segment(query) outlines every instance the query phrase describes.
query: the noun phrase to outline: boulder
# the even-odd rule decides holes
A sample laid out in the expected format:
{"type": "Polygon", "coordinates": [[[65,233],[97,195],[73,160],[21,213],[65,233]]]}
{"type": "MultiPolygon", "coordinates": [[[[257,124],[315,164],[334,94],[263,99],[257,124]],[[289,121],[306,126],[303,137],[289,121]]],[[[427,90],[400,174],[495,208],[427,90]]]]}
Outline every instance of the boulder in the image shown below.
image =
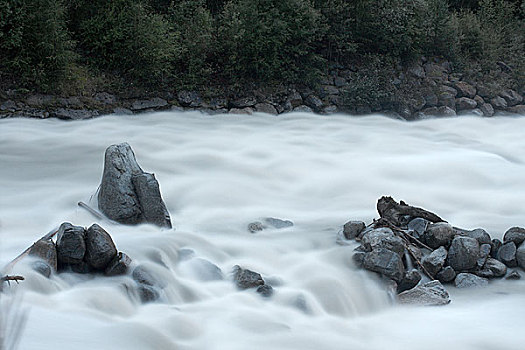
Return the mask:
{"type": "Polygon", "coordinates": [[[150,286],[155,286],[159,285],[159,284],[157,280],[152,274],[149,270],[142,265],[139,265],[133,270],[132,275],[132,279],[136,282],[140,284],[142,284],[150,286]]]}
{"type": "Polygon", "coordinates": [[[399,227],[404,227],[413,219],[418,217],[433,222],[444,222],[439,216],[424,209],[408,205],[404,201],[396,202],[392,197],[384,196],[378,200],[376,207],[380,217],[399,227]]]}
{"type": "Polygon", "coordinates": [[[277,115],[278,113],[274,106],[272,104],[268,103],[259,103],[255,105],[255,108],[256,112],[259,112],[273,115],[277,115]]]}
{"type": "Polygon", "coordinates": [[[305,99],[305,104],[310,107],[315,111],[317,112],[321,111],[322,107],[323,107],[323,103],[320,98],[312,94],[305,99]]]}
{"type": "Polygon", "coordinates": [[[477,274],[479,276],[487,278],[498,277],[502,277],[506,274],[507,270],[507,266],[501,262],[493,258],[488,258],[483,267],[477,274]]]}
{"type": "Polygon", "coordinates": [[[231,108],[228,113],[230,114],[245,115],[252,115],[254,111],[253,108],[249,107],[245,107],[247,108],[231,108]]]}
{"type": "Polygon", "coordinates": [[[366,251],[369,252],[377,248],[384,248],[396,253],[401,257],[404,253],[405,245],[403,240],[399,237],[395,236],[393,232],[390,228],[379,228],[368,231],[362,238],[362,244],[366,251]]]}
{"type": "Polygon", "coordinates": [[[124,143],[110,146],[106,149],[103,176],[98,195],[98,207],[107,217],[120,223],[127,224],[153,223],[159,226],[171,228],[171,221],[168,212],[160,194],[158,183],[153,174],[146,173],[141,169],[129,144],[124,143]]]}
{"type": "Polygon", "coordinates": [[[252,288],[264,285],[265,283],[262,277],[259,273],[246,269],[241,268],[240,266],[236,265],[233,271],[233,277],[236,284],[239,289],[245,289],[252,288]]]}
{"type": "Polygon", "coordinates": [[[415,287],[411,289],[401,293],[398,296],[398,301],[403,304],[417,305],[426,306],[432,306],[445,305],[450,303],[450,296],[446,290],[439,281],[435,280],[415,287]]]}
{"type": "Polygon", "coordinates": [[[452,241],[456,233],[456,232],[450,224],[442,222],[437,223],[429,225],[423,235],[423,239],[428,246],[434,249],[438,248],[442,246],[448,247],[452,241]]]}
{"type": "Polygon", "coordinates": [[[366,254],[363,263],[363,267],[368,270],[380,273],[387,277],[392,279],[397,282],[400,282],[404,276],[405,271],[403,263],[399,255],[387,249],[381,248],[377,248],[366,254]]]}
{"type": "Polygon", "coordinates": [[[515,270],[513,270],[504,278],[507,280],[517,280],[521,279],[521,276],[519,272],[515,270]]]}
{"type": "Polygon", "coordinates": [[[484,287],[488,285],[488,279],[480,277],[470,273],[459,273],[456,277],[454,283],[457,288],[465,288],[480,287],[484,287]]]}
{"type": "Polygon", "coordinates": [[[343,225],[343,233],[345,238],[349,240],[354,239],[359,236],[360,233],[364,230],[366,226],[364,222],[360,221],[349,221],[343,225]]]}
{"type": "Polygon", "coordinates": [[[504,110],[505,109],[508,107],[507,103],[504,98],[503,98],[499,96],[492,98],[490,101],[491,105],[496,109],[504,110]]]}
{"type": "Polygon", "coordinates": [[[519,104],[523,101],[523,97],[515,91],[508,89],[510,90],[506,90],[501,93],[500,92],[500,97],[504,98],[504,99],[509,107],[511,107],[519,104]]]}
{"type": "Polygon", "coordinates": [[[352,259],[357,267],[363,267],[364,263],[365,255],[366,257],[366,252],[360,251],[355,251],[352,257],[352,259]]]}
{"type": "Polygon", "coordinates": [[[99,116],[99,112],[95,110],[77,109],[72,109],[60,108],[50,113],[50,117],[52,117],[64,120],[79,120],[90,119],[99,116]]]}
{"type": "Polygon", "coordinates": [[[517,266],[516,255],[516,250],[517,252],[516,246],[514,242],[510,241],[502,245],[497,254],[497,259],[502,262],[509,267],[515,267],[517,266]]]}
{"type": "Polygon", "coordinates": [[[87,229],[85,237],[86,248],[86,252],[84,260],[92,267],[97,270],[104,270],[110,262],[114,259],[117,254],[117,250],[111,236],[101,227],[98,224],[94,224],[87,229]]]}
{"type": "Polygon", "coordinates": [[[201,98],[198,92],[194,91],[188,91],[184,90],[177,93],[177,99],[181,106],[195,108],[202,107],[203,103],[201,98]]]}
{"type": "Polygon", "coordinates": [[[294,108],[293,109],[294,112],[298,112],[311,113],[314,111],[309,107],[305,105],[300,105],[294,108]]]}
{"type": "Polygon", "coordinates": [[[57,242],[56,244],[58,264],[80,264],[83,260],[86,251],[85,238],[85,229],[80,226],[75,226],[69,223],[63,223],[60,227],[57,236],[57,242]]]}
{"type": "Polygon", "coordinates": [[[120,251],[109,264],[105,270],[105,274],[108,276],[113,276],[125,274],[131,264],[132,260],[125,254],[121,252],[120,251]]]}
{"type": "Polygon", "coordinates": [[[442,269],[436,274],[436,278],[441,282],[443,283],[447,283],[451,282],[455,279],[456,275],[456,273],[452,267],[448,266],[447,266],[442,269]]]}
{"type": "Polygon", "coordinates": [[[520,267],[525,270],[525,243],[523,243],[517,248],[516,253],[516,257],[517,265],[520,267]]]}
{"type": "Polygon", "coordinates": [[[517,114],[521,115],[525,115],[525,105],[518,105],[510,107],[507,110],[508,112],[517,114]]]}
{"type": "Polygon", "coordinates": [[[397,288],[397,292],[398,294],[410,289],[414,288],[421,280],[421,275],[417,270],[413,269],[414,270],[407,271],[404,276],[402,280],[398,283],[397,288]]]}
{"type": "Polygon", "coordinates": [[[461,97],[466,97],[472,99],[476,96],[476,92],[477,92],[475,87],[463,81],[459,81],[454,84],[454,85],[458,92],[458,96],[461,97]]]}
{"type": "Polygon", "coordinates": [[[449,250],[448,259],[448,263],[454,270],[458,272],[467,271],[472,269],[476,267],[477,262],[479,255],[480,246],[477,240],[473,238],[469,237],[460,236],[456,236],[453,240],[449,250]]]}
{"type": "Polygon", "coordinates": [[[130,109],[134,111],[138,111],[152,109],[157,109],[168,106],[168,102],[165,100],[161,98],[157,97],[154,98],[145,100],[137,100],[133,102],[130,109]]]}
{"type": "Polygon", "coordinates": [[[483,244],[491,244],[491,240],[490,236],[484,229],[479,228],[469,231],[465,231],[465,235],[472,238],[476,239],[479,243],[480,245],[483,244]]]}
{"type": "Polygon", "coordinates": [[[439,93],[438,98],[438,105],[441,106],[445,106],[450,108],[454,108],[456,104],[455,98],[455,94],[445,91],[439,93]]]}
{"type": "Polygon", "coordinates": [[[489,103],[484,103],[479,106],[479,107],[482,112],[484,117],[491,117],[493,116],[495,112],[493,106],[489,103]]]}
{"type": "Polygon", "coordinates": [[[445,263],[447,256],[447,250],[442,246],[428,255],[423,257],[422,261],[421,261],[426,270],[434,277],[443,267],[445,263]]]}
{"type": "Polygon", "coordinates": [[[453,105],[451,106],[442,106],[438,107],[438,110],[436,116],[441,117],[453,117],[457,116],[455,109],[454,111],[455,106],[453,105]]]}
{"type": "Polygon", "coordinates": [[[471,110],[476,108],[477,107],[477,103],[473,99],[465,97],[461,97],[457,99],[456,100],[456,109],[459,110],[471,110]]]}
{"type": "Polygon", "coordinates": [[[51,276],[52,270],[52,269],[48,263],[42,260],[36,260],[31,263],[31,268],[35,271],[44,276],[48,278],[51,276]]]}
{"type": "Polygon", "coordinates": [[[293,108],[303,105],[303,100],[300,93],[295,90],[294,89],[288,97],[288,100],[293,108]]]}
{"type": "Polygon", "coordinates": [[[435,93],[431,92],[424,95],[425,102],[425,106],[428,107],[437,107],[438,103],[439,102],[438,97],[435,93]]]}
{"type": "Polygon", "coordinates": [[[514,242],[516,246],[518,246],[523,242],[525,241],[525,228],[519,227],[512,227],[506,231],[503,237],[503,242],[506,243],[510,242],[510,241],[514,242]]]}
{"type": "Polygon", "coordinates": [[[46,240],[42,239],[33,244],[29,252],[29,256],[32,256],[42,260],[42,262],[46,263],[53,271],[57,271],[57,251],[54,242],[50,239],[46,240]]]}

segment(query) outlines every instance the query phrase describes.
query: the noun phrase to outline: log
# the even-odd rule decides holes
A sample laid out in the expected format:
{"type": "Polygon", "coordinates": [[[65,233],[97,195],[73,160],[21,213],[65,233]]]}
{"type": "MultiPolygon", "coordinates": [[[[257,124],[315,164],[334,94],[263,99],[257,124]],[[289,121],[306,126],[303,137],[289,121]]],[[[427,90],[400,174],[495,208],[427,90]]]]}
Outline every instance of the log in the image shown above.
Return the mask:
{"type": "Polygon", "coordinates": [[[446,222],[435,214],[424,209],[411,206],[402,201],[398,204],[392,197],[382,196],[377,203],[377,210],[381,218],[386,219],[397,226],[404,226],[408,223],[405,217],[408,216],[412,218],[422,218],[431,222],[446,222]]]}

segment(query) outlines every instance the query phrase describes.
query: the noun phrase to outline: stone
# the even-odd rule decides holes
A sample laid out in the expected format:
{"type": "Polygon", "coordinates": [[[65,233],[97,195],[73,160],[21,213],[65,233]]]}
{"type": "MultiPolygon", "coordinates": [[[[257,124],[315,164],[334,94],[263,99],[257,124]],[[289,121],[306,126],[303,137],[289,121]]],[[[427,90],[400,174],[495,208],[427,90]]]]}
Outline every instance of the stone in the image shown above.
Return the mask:
{"type": "Polygon", "coordinates": [[[349,221],[343,225],[343,233],[345,238],[349,240],[355,239],[364,230],[366,226],[364,222],[360,221],[349,221]]]}
{"type": "Polygon", "coordinates": [[[435,280],[421,285],[416,286],[416,287],[401,293],[398,296],[398,300],[401,304],[405,304],[425,306],[434,306],[445,305],[450,303],[450,296],[446,290],[439,281],[435,280]]]}
{"type": "Polygon", "coordinates": [[[256,287],[264,285],[265,283],[260,274],[256,272],[246,269],[241,268],[240,266],[236,265],[233,270],[234,275],[233,276],[234,280],[236,284],[239,289],[247,289],[256,287]]]}
{"type": "Polygon", "coordinates": [[[303,105],[303,100],[300,94],[300,93],[295,90],[293,90],[291,94],[288,96],[288,100],[292,107],[292,109],[297,107],[303,105]]]}
{"type": "Polygon", "coordinates": [[[427,77],[438,80],[446,80],[448,75],[445,68],[444,68],[440,65],[429,62],[424,64],[424,66],[425,72],[427,77]]]}
{"type": "Polygon", "coordinates": [[[405,247],[404,241],[399,237],[395,236],[393,232],[390,228],[377,228],[369,231],[363,235],[361,243],[368,253],[369,252],[378,248],[382,248],[387,249],[399,255],[399,256],[403,256],[405,247]]]}
{"type": "Polygon", "coordinates": [[[228,113],[230,114],[245,115],[252,115],[254,111],[251,107],[248,107],[244,108],[231,108],[228,113]]]}
{"type": "Polygon", "coordinates": [[[497,257],[497,253],[503,244],[499,239],[492,239],[491,244],[491,254],[490,252],[491,257],[496,259],[497,257]]]}
{"type": "Polygon", "coordinates": [[[62,223],[58,231],[56,247],[58,264],[80,264],[83,260],[86,250],[85,239],[85,229],[80,226],[75,226],[69,223],[62,223]]]}
{"type": "Polygon", "coordinates": [[[503,98],[499,96],[492,98],[490,101],[491,105],[496,109],[503,110],[507,108],[508,107],[507,103],[504,98],[503,98]]]}
{"type": "Polygon", "coordinates": [[[409,73],[413,76],[420,79],[425,77],[425,71],[421,65],[417,64],[415,64],[408,69],[408,73],[409,73]]]}
{"type": "Polygon", "coordinates": [[[507,280],[517,280],[521,279],[521,275],[518,271],[514,270],[513,270],[504,278],[507,280]]]}
{"type": "Polygon", "coordinates": [[[500,93],[500,97],[504,98],[504,99],[509,107],[511,107],[519,104],[523,101],[523,97],[515,91],[510,89],[509,89],[500,93]]]}
{"type": "Polygon", "coordinates": [[[525,115],[525,105],[518,105],[510,107],[507,110],[507,112],[513,113],[521,115],[525,115]]]}
{"type": "Polygon", "coordinates": [[[235,108],[242,109],[248,107],[252,107],[256,105],[257,101],[255,97],[253,96],[247,96],[249,97],[245,97],[237,99],[231,102],[231,106],[235,108]]]}
{"type": "Polygon", "coordinates": [[[284,220],[276,218],[270,217],[266,217],[268,218],[264,218],[264,221],[267,225],[272,227],[276,229],[280,229],[284,228],[291,227],[293,226],[293,222],[289,220],[284,220]]]}
{"type": "Polygon", "coordinates": [[[397,282],[400,282],[404,276],[405,271],[403,263],[399,255],[387,249],[381,248],[377,248],[366,254],[363,263],[363,267],[371,271],[377,272],[387,277],[392,279],[397,282]]]}
{"type": "Polygon", "coordinates": [[[301,105],[296,107],[292,110],[295,112],[298,112],[311,113],[314,111],[309,107],[305,105],[301,105]]]}
{"type": "Polygon", "coordinates": [[[455,271],[452,267],[448,266],[447,266],[442,269],[436,274],[436,278],[441,282],[443,283],[447,283],[451,282],[455,279],[456,275],[455,271]]]}
{"type": "Polygon", "coordinates": [[[135,267],[132,273],[132,279],[136,282],[140,284],[142,284],[150,286],[163,286],[163,285],[159,283],[159,282],[148,269],[142,265],[137,265],[139,266],[135,267]]]}
{"type": "Polygon", "coordinates": [[[473,238],[469,237],[460,236],[456,236],[452,241],[449,251],[448,258],[448,263],[454,270],[458,272],[467,271],[472,269],[476,267],[477,262],[479,255],[480,246],[477,240],[473,238]]]}
{"type": "Polygon", "coordinates": [[[438,101],[438,96],[434,93],[428,93],[423,96],[425,100],[425,106],[428,107],[435,107],[438,105],[439,99],[438,101]]]}
{"type": "Polygon", "coordinates": [[[338,112],[338,107],[335,105],[331,105],[323,108],[322,113],[328,115],[333,114],[338,112]]]}
{"type": "Polygon", "coordinates": [[[517,265],[520,267],[525,270],[525,243],[523,243],[517,248],[516,253],[516,257],[517,265]]]}
{"type": "Polygon", "coordinates": [[[513,241],[517,247],[518,246],[523,242],[525,241],[525,228],[519,227],[510,227],[505,233],[503,237],[503,242],[506,243],[513,241]]]}
{"type": "Polygon", "coordinates": [[[149,285],[139,284],[137,287],[137,292],[142,303],[146,303],[153,302],[159,299],[160,298],[160,294],[158,290],[153,286],[149,285]]]}
{"type": "Polygon", "coordinates": [[[319,96],[320,98],[324,98],[329,95],[339,95],[340,92],[338,88],[332,85],[322,85],[319,89],[319,96]]]}
{"type": "Polygon", "coordinates": [[[110,94],[106,92],[99,92],[94,95],[94,100],[102,104],[107,105],[112,105],[116,103],[117,101],[117,99],[115,95],[110,94]]]}
{"type": "Polygon", "coordinates": [[[476,100],[477,106],[478,107],[480,107],[483,103],[484,105],[485,101],[481,96],[477,95],[474,98],[475,102],[476,100]]]}
{"type": "Polygon", "coordinates": [[[443,267],[445,263],[448,254],[446,249],[442,246],[428,255],[424,256],[421,262],[427,271],[434,277],[443,267]]]}
{"type": "Polygon", "coordinates": [[[412,269],[414,270],[407,271],[402,279],[397,286],[397,292],[398,294],[410,289],[414,288],[421,280],[421,275],[416,269],[412,269]]]}
{"type": "Polygon", "coordinates": [[[490,244],[481,244],[480,248],[479,257],[477,261],[477,266],[480,268],[484,266],[489,256],[490,256],[491,246],[490,244]]]}
{"type": "Polygon", "coordinates": [[[266,298],[268,298],[272,296],[274,291],[272,286],[268,285],[269,284],[265,284],[260,286],[259,286],[256,291],[262,296],[266,298]]]}
{"type": "Polygon", "coordinates": [[[249,232],[253,233],[261,231],[265,229],[265,226],[260,222],[251,222],[253,223],[249,223],[247,228],[249,232]]]}
{"type": "Polygon", "coordinates": [[[109,264],[105,270],[105,275],[110,276],[122,275],[126,273],[132,261],[125,253],[119,252],[109,264]]]}
{"type": "Polygon", "coordinates": [[[122,115],[133,115],[133,112],[131,110],[124,108],[118,107],[113,109],[113,114],[122,115]]]}
{"type": "Polygon", "coordinates": [[[458,96],[461,97],[466,97],[472,99],[476,96],[477,91],[475,87],[463,81],[459,81],[454,84],[454,86],[458,92],[458,96]]]}
{"type": "Polygon", "coordinates": [[[489,103],[484,103],[479,106],[479,107],[482,112],[484,117],[491,117],[493,116],[495,112],[493,106],[489,103]]]}
{"type": "Polygon", "coordinates": [[[496,259],[492,258],[488,258],[483,268],[483,271],[490,271],[491,276],[481,276],[484,277],[504,277],[507,271],[507,266],[501,262],[496,259]]]}
{"type": "Polygon", "coordinates": [[[41,239],[33,244],[29,252],[29,256],[32,256],[41,260],[49,266],[53,271],[57,271],[57,252],[56,247],[54,243],[51,239],[47,240],[41,239]]]}
{"type": "Polygon", "coordinates": [[[453,117],[457,116],[455,109],[454,111],[455,106],[454,105],[452,106],[442,106],[438,107],[438,110],[436,116],[441,117],[453,117]]]}
{"type": "Polygon", "coordinates": [[[11,100],[7,100],[0,105],[0,111],[4,111],[13,112],[17,110],[18,108],[16,102],[15,102],[11,100]]]}
{"type": "Polygon", "coordinates": [[[323,107],[323,103],[320,98],[312,94],[305,99],[305,104],[310,107],[315,111],[317,112],[321,111],[322,107],[323,107]]]}
{"type": "Polygon", "coordinates": [[[51,277],[52,269],[49,265],[49,264],[42,260],[36,260],[31,263],[31,268],[35,271],[44,276],[47,278],[51,277]]]}
{"type": "Polygon", "coordinates": [[[41,108],[46,108],[51,106],[56,103],[55,102],[55,97],[51,95],[43,95],[38,94],[34,95],[30,95],[30,96],[26,98],[26,104],[32,107],[41,108]]]}
{"type": "Polygon", "coordinates": [[[50,117],[53,117],[64,120],[79,120],[90,119],[99,116],[99,112],[95,110],[73,109],[60,108],[50,113],[50,117]]]}
{"type": "Polygon", "coordinates": [[[91,267],[97,270],[104,270],[110,262],[114,259],[117,254],[117,250],[111,236],[101,227],[97,224],[94,224],[88,228],[85,235],[86,251],[84,259],[91,267]]]}
{"type": "Polygon", "coordinates": [[[132,149],[127,143],[109,146],[106,150],[103,174],[98,196],[98,205],[100,210],[109,218],[123,224],[129,224],[152,223],[162,227],[171,228],[171,221],[168,212],[160,194],[158,183],[153,174],[145,173],[138,164],[132,149]]]}
{"type": "Polygon", "coordinates": [[[455,286],[458,288],[464,288],[483,287],[488,286],[488,279],[480,277],[470,273],[459,273],[456,277],[454,281],[455,286]]]}
{"type": "Polygon", "coordinates": [[[259,103],[255,105],[255,108],[256,112],[259,112],[273,115],[277,115],[278,113],[274,106],[272,104],[266,103],[259,103]]]}
{"type": "Polygon", "coordinates": [[[429,224],[429,221],[422,218],[415,218],[408,223],[407,228],[408,229],[410,234],[418,239],[423,236],[429,224]]]}
{"type": "Polygon", "coordinates": [[[134,111],[146,110],[151,109],[157,109],[162,108],[168,106],[168,102],[165,100],[161,98],[157,97],[154,98],[145,100],[137,100],[133,102],[130,109],[134,111]]]}
{"type": "Polygon", "coordinates": [[[353,262],[354,262],[357,267],[363,267],[366,252],[360,251],[355,251],[352,257],[353,262]]]}
{"type": "Polygon", "coordinates": [[[483,117],[483,113],[480,109],[476,108],[475,109],[467,110],[460,111],[458,114],[460,116],[472,116],[483,117]]]}
{"type": "Polygon", "coordinates": [[[177,94],[177,99],[181,106],[186,107],[198,108],[203,106],[203,103],[201,98],[198,92],[194,91],[190,91],[182,90],[184,91],[179,91],[177,94]]]}
{"type": "Polygon", "coordinates": [[[472,99],[465,97],[461,97],[457,99],[456,100],[456,109],[459,110],[471,110],[477,107],[477,102],[472,99]]]}
{"type": "Polygon", "coordinates": [[[439,223],[429,224],[427,228],[423,235],[423,239],[426,244],[430,247],[434,249],[438,248],[442,246],[448,247],[452,241],[456,233],[452,226],[450,224],[442,222],[437,222],[439,223]]]}
{"type": "Polygon", "coordinates": [[[506,266],[511,267],[517,267],[516,252],[517,250],[514,242],[510,241],[511,242],[504,243],[498,251],[497,255],[497,259],[505,264],[506,266]]]}
{"type": "Polygon", "coordinates": [[[484,229],[478,228],[470,231],[466,231],[465,235],[472,238],[476,239],[479,243],[480,245],[483,244],[491,244],[491,240],[490,236],[484,229]]]}

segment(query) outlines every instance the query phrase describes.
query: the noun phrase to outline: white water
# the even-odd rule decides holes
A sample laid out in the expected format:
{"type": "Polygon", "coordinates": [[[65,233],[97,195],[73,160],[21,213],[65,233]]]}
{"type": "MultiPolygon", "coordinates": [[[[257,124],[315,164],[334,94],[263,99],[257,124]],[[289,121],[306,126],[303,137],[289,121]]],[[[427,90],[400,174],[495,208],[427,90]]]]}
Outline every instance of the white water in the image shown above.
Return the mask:
{"type": "Polygon", "coordinates": [[[70,273],[46,279],[19,263],[13,272],[23,274],[27,280],[10,288],[10,293],[18,292],[29,315],[19,349],[381,349],[523,349],[525,338],[525,281],[493,281],[487,289],[462,291],[449,287],[454,302],[445,307],[425,308],[394,306],[378,280],[369,273],[356,270],[351,261],[352,247],[335,244],[339,227],[350,218],[368,222],[375,218],[375,201],[384,194],[433,211],[458,226],[468,228],[483,227],[497,238],[510,226],[525,225],[525,118],[455,118],[406,123],[377,116],[362,118],[292,114],[284,116],[204,116],[198,113],[161,113],[137,116],[113,116],[78,122],[52,120],[0,119],[0,259],[3,265],[40,237],[64,221],[86,226],[96,220],[75,204],[80,200],[89,201],[101,179],[104,149],[112,143],[130,142],[143,169],[155,173],[176,229],[163,231],[148,225],[129,227],[100,222],[113,237],[118,248],[154,271],[167,284],[160,302],[141,305],[134,294],[126,292],[125,286],[134,286],[129,277],[81,277],[70,273]],[[264,299],[252,291],[237,291],[228,275],[235,263],[259,272],[276,288],[272,299],[264,299]],[[246,224],[266,215],[292,220],[296,226],[282,230],[267,230],[254,235],[246,231],[246,224]],[[218,265],[227,277],[222,281],[203,282],[198,267],[199,257],[218,265]],[[181,258],[188,248],[194,251],[193,259],[181,258]]]}

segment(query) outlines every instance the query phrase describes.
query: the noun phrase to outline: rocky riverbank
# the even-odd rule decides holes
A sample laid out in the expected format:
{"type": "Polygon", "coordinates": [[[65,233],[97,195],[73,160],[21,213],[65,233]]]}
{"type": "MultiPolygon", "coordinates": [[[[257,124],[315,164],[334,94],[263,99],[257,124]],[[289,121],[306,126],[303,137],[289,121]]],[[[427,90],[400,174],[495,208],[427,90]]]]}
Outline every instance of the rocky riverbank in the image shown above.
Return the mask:
{"type": "Polygon", "coordinates": [[[249,115],[258,112],[276,115],[294,111],[312,112],[320,114],[342,113],[360,115],[372,113],[385,113],[401,119],[414,120],[443,116],[448,117],[467,114],[489,117],[499,113],[525,115],[525,91],[517,91],[511,77],[511,68],[501,61],[492,74],[498,79],[481,78],[454,70],[450,62],[437,58],[428,59],[423,56],[419,61],[407,67],[384,67],[379,71],[358,65],[349,67],[333,66],[316,87],[296,86],[256,88],[233,92],[218,88],[204,88],[199,90],[166,91],[154,93],[148,92],[141,98],[101,92],[86,96],[61,96],[38,94],[12,90],[0,92],[0,118],[17,117],[44,118],[57,118],[67,120],[87,119],[109,114],[135,114],[154,111],[182,110],[198,110],[210,114],[232,113],[249,115]]]}

